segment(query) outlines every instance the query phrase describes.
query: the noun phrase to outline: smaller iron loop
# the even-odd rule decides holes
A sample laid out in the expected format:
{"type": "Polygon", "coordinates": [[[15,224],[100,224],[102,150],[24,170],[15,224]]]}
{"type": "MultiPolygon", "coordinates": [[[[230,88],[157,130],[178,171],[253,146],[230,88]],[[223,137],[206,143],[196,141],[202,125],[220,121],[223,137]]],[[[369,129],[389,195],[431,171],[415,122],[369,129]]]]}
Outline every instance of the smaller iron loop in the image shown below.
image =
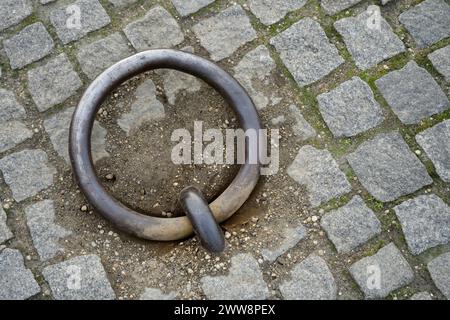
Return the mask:
{"type": "Polygon", "coordinates": [[[212,252],[218,253],[223,251],[225,247],[225,241],[224,236],[209,207],[208,203],[200,190],[192,186],[190,186],[183,189],[180,193],[179,198],[181,205],[192,224],[195,233],[199,238],[203,247],[212,252]]]}

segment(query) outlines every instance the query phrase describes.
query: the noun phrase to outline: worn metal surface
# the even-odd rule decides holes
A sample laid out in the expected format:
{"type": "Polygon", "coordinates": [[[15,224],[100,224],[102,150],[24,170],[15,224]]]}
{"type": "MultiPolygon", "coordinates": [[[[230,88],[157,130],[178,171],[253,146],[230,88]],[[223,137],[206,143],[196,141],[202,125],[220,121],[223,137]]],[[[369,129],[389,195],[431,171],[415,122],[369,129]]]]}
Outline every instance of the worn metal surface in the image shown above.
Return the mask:
{"type": "MultiPolygon", "coordinates": [[[[69,151],[74,174],[82,191],[91,205],[107,219],[113,223],[117,228],[141,238],[152,240],[167,241],[182,239],[192,235],[193,227],[187,216],[172,218],[159,218],[145,215],[132,210],[121,203],[106,191],[96,174],[91,155],[91,133],[97,110],[109,93],[125,81],[145,71],[162,68],[173,69],[193,75],[203,80],[217,90],[234,110],[243,130],[253,129],[257,130],[261,129],[261,123],[255,107],[247,92],[232,76],[210,61],[189,53],[167,49],[158,49],[139,53],[121,61],[112,66],[95,79],[83,95],[73,116],[70,131],[69,151]]],[[[254,143],[246,143],[246,153],[255,152],[259,156],[256,164],[248,163],[249,156],[228,188],[209,205],[215,219],[219,223],[224,221],[234,214],[244,203],[248,198],[253,190],[260,176],[259,154],[264,148],[254,143]]]]}
{"type": "Polygon", "coordinates": [[[194,231],[197,235],[205,248],[213,252],[220,252],[224,250],[225,246],[225,241],[224,236],[213,215],[201,191],[195,187],[189,186],[182,190],[179,197],[181,204],[187,216],[190,220],[193,226],[194,231]]]}

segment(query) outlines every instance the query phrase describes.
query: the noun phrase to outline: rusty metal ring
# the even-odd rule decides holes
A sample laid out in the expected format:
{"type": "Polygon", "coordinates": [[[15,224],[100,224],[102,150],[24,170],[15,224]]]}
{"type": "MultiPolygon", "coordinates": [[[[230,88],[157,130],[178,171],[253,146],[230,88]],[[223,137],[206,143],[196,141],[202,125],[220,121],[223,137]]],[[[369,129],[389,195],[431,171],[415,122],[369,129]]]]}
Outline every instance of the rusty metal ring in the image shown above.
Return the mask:
{"type": "MultiPolygon", "coordinates": [[[[246,91],[232,76],[210,61],[190,53],[167,49],[159,49],[138,53],[113,65],[96,78],[87,89],[81,99],[73,115],[70,129],[69,146],[69,151],[72,167],[78,184],[90,204],[102,215],[119,229],[143,239],[165,241],[184,239],[193,234],[193,227],[187,216],[172,218],[159,218],[145,215],[137,212],[125,206],[106,191],[96,174],[91,155],[91,134],[97,110],[111,91],[127,80],[146,71],[163,68],[176,70],[190,74],[201,79],[218,91],[234,110],[244,131],[250,129],[261,130],[261,123],[254,104],[246,91]]],[[[209,206],[217,223],[222,222],[229,218],[241,207],[251,194],[260,176],[260,153],[263,149],[259,140],[257,144],[246,142],[245,149],[246,156],[255,151],[258,158],[257,163],[250,163],[248,156],[234,179],[224,192],[215,199],[209,206]]]]}

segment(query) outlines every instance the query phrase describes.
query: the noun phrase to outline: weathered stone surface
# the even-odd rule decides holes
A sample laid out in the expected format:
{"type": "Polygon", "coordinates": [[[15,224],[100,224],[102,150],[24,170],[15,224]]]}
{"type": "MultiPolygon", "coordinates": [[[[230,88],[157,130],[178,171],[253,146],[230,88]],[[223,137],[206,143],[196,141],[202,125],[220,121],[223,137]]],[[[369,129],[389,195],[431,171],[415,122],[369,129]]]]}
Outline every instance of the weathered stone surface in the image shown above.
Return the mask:
{"type": "Polygon", "coordinates": [[[405,47],[403,43],[395,34],[390,26],[383,17],[379,14],[379,21],[377,25],[371,25],[368,22],[376,9],[378,13],[379,8],[374,6],[369,10],[365,11],[356,17],[352,17],[344,18],[334,23],[334,27],[341,35],[358,68],[365,70],[375,66],[379,63],[400,53],[405,51],[405,47]]]}
{"type": "Polygon", "coordinates": [[[384,202],[392,201],[402,196],[412,193],[433,182],[431,178],[428,174],[425,167],[411,151],[406,143],[398,132],[378,134],[374,139],[365,142],[360,145],[355,152],[348,155],[347,159],[357,176],[362,185],[378,200],[384,202]]]}
{"type": "Polygon", "coordinates": [[[139,0],[107,0],[111,3],[116,7],[124,7],[135,3],[139,0]]]}
{"type": "Polygon", "coordinates": [[[19,251],[7,248],[0,252],[0,300],[24,300],[40,292],[40,288],[31,271],[25,267],[23,257],[19,251]]]}
{"type": "Polygon", "coordinates": [[[323,117],[329,128],[335,137],[351,137],[375,127],[381,123],[384,119],[383,113],[381,107],[375,99],[371,88],[362,80],[358,76],[341,84],[330,92],[319,95],[317,98],[319,105],[319,109],[323,117]]]}
{"type": "Polygon", "coordinates": [[[265,46],[261,45],[244,56],[244,57],[234,69],[235,73],[235,78],[243,85],[250,95],[256,106],[260,110],[269,105],[273,105],[277,99],[273,98],[268,94],[273,95],[273,91],[274,85],[270,79],[271,72],[276,68],[276,64],[271,57],[269,51],[265,46]]]}
{"type": "Polygon", "coordinates": [[[381,232],[381,224],[372,210],[368,208],[360,196],[356,196],[344,206],[329,212],[321,220],[321,226],[326,232],[329,238],[333,243],[339,253],[347,253],[366,242],[381,232]]]}
{"type": "Polygon", "coordinates": [[[135,93],[136,99],[132,105],[129,113],[124,113],[118,121],[118,125],[129,135],[133,133],[133,131],[138,129],[143,123],[150,121],[162,119],[165,115],[164,107],[160,101],[156,97],[156,88],[153,82],[149,79],[138,86],[135,93]]]}
{"type": "Polygon", "coordinates": [[[439,245],[450,243],[450,207],[437,196],[432,194],[430,195],[423,195],[404,202],[394,208],[397,216],[400,222],[409,248],[412,253],[417,255],[432,247],[439,245]]]}
{"type": "Polygon", "coordinates": [[[421,120],[434,114],[442,112],[450,107],[448,99],[437,83],[433,78],[425,69],[418,66],[416,62],[410,61],[404,68],[391,72],[374,82],[394,112],[404,124],[412,124],[417,123],[421,120]]]}
{"type": "Polygon", "coordinates": [[[201,278],[201,286],[207,298],[213,300],[263,300],[268,298],[269,291],[263,277],[257,261],[250,254],[238,254],[231,259],[231,267],[227,276],[220,276],[214,277],[208,276],[201,278]]]}
{"type": "Polygon", "coordinates": [[[315,82],[324,77],[330,73],[345,61],[339,54],[335,46],[330,43],[325,33],[319,23],[310,18],[304,18],[270,40],[270,43],[275,47],[284,63],[300,86],[305,86],[315,82]]]}
{"type": "Polygon", "coordinates": [[[281,293],[285,299],[292,300],[332,300],[336,299],[337,289],[334,278],[325,261],[321,258],[315,255],[311,255],[300,263],[295,266],[291,273],[291,279],[282,283],[280,286],[281,293]]]}
{"type": "Polygon", "coordinates": [[[53,295],[56,300],[110,300],[115,299],[115,294],[111,287],[100,259],[97,255],[86,255],[76,257],[57,264],[46,267],[42,272],[51,289],[53,295]]]}
{"type": "Polygon", "coordinates": [[[82,82],[78,75],[73,69],[72,65],[65,54],[61,54],[44,65],[36,68],[28,72],[28,88],[34,101],[41,112],[46,110],[57,104],[61,103],[76,93],[78,89],[82,86],[82,82]]]}
{"type": "Polygon", "coordinates": [[[16,120],[23,119],[26,115],[25,109],[23,107],[17,100],[13,92],[0,88],[0,124],[12,120],[16,120]]]}
{"type": "Polygon", "coordinates": [[[420,292],[415,294],[409,299],[412,300],[433,300],[431,294],[427,292],[420,292]]]}
{"type": "Polygon", "coordinates": [[[399,19],[413,37],[417,45],[422,48],[429,46],[445,38],[450,37],[450,6],[443,0],[426,0],[399,15],[399,19]]]}
{"type": "Polygon", "coordinates": [[[321,0],[321,6],[324,11],[329,15],[333,15],[354,5],[362,1],[363,0],[321,0]]]}
{"type": "Polygon", "coordinates": [[[19,69],[48,55],[53,50],[54,42],[42,23],[38,22],[26,27],[17,34],[3,42],[5,52],[9,59],[10,63],[12,69],[19,69]]]}
{"type": "Polygon", "coordinates": [[[213,60],[218,61],[230,56],[232,54],[240,47],[249,42],[255,39],[257,35],[250,23],[250,21],[242,7],[237,4],[222,11],[214,16],[201,21],[192,28],[196,35],[200,40],[201,45],[209,52],[213,60]]]}
{"type": "Polygon", "coordinates": [[[446,120],[416,135],[416,140],[420,146],[424,149],[427,155],[433,163],[439,176],[446,182],[450,182],[450,120],[446,120]]]}
{"type": "Polygon", "coordinates": [[[4,123],[0,122],[0,152],[3,152],[12,148],[22,142],[32,137],[33,133],[22,123],[18,121],[11,121],[4,123]]]}
{"type": "Polygon", "coordinates": [[[367,299],[374,299],[383,298],[393,291],[402,287],[413,281],[414,277],[413,271],[408,263],[396,246],[392,242],[378,251],[375,255],[363,258],[352,265],[349,269],[350,273],[364,293],[367,299]]]}
{"type": "Polygon", "coordinates": [[[58,244],[59,239],[70,235],[71,232],[55,223],[55,213],[53,201],[49,200],[45,200],[27,207],[25,210],[27,220],[27,224],[35,247],[42,261],[53,258],[59,252],[63,251],[63,248],[58,244]]]}
{"type": "Polygon", "coordinates": [[[16,201],[21,201],[36,194],[40,191],[52,185],[53,183],[53,176],[56,172],[55,168],[48,163],[48,158],[45,152],[41,150],[29,150],[27,149],[10,155],[0,159],[0,170],[2,171],[4,179],[12,191],[13,196],[16,201]]]}
{"type": "Polygon", "coordinates": [[[30,0],[2,0],[0,3],[0,18],[1,16],[0,25],[0,31],[10,27],[19,23],[28,16],[32,14],[33,10],[32,4],[30,0]]]}
{"type": "Polygon", "coordinates": [[[249,0],[249,7],[252,12],[262,23],[266,25],[270,25],[280,21],[282,19],[291,11],[297,10],[301,8],[306,4],[307,0],[249,0]]]}
{"type": "Polygon", "coordinates": [[[433,280],[435,284],[445,297],[450,300],[450,253],[444,253],[436,258],[429,262],[427,266],[433,280]]]}
{"type": "Polygon", "coordinates": [[[141,300],[173,300],[177,299],[177,294],[174,292],[170,292],[166,294],[161,291],[160,289],[152,288],[146,288],[139,298],[141,300]]]}
{"type": "Polygon", "coordinates": [[[315,137],[317,134],[316,130],[306,121],[298,107],[294,105],[290,105],[289,107],[290,115],[294,120],[294,124],[292,128],[294,134],[304,141],[305,140],[315,137]]]}
{"type": "Polygon", "coordinates": [[[292,248],[296,246],[307,234],[307,230],[304,226],[300,224],[299,226],[295,227],[290,227],[286,228],[277,240],[278,242],[276,246],[271,248],[266,248],[261,251],[262,256],[266,261],[273,262],[280,256],[282,255],[292,248]]]}
{"type": "Polygon", "coordinates": [[[96,77],[103,71],[115,63],[133,54],[132,49],[127,45],[127,41],[118,33],[113,33],[107,37],[86,45],[79,50],[77,54],[77,58],[83,71],[90,79],[94,79],[96,77]]]}
{"type": "MultiPolygon", "coordinates": [[[[75,108],[73,107],[65,110],[54,115],[49,118],[44,120],[44,127],[49,136],[54,148],[60,156],[64,158],[67,163],[70,163],[70,159],[68,151],[69,132],[72,114],[73,115],[75,108]]],[[[92,155],[94,162],[110,155],[106,150],[106,137],[107,131],[95,120],[91,140],[92,155]]]]}
{"type": "MultiPolygon", "coordinates": [[[[164,69],[160,69],[156,71],[163,79],[164,88],[168,101],[171,105],[175,105],[178,93],[183,91],[187,92],[192,93],[196,92],[201,89],[201,82],[197,78],[186,73],[181,72],[174,70],[164,69]]],[[[187,47],[182,49],[184,51],[194,53],[194,49],[191,47],[187,47]]]]}
{"type": "Polygon", "coordinates": [[[187,16],[198,11],[204,7],[214,2],[216,0],[171,0],[176,9],[181,16],[187,16]]]}
{"type": "Polygon", "coordinates": [[[308,145],[301,148],[292,164],[288,168],[287,172],[289,176],[299,183],[305,185],[309,193],[309,199],[312,206],[315,207],[332,199],[340,196],[351,191],[351,187],[344,174],[339,168],[336,162],[329,151],[317,149],[308,145]]]}
{"type": "Polygon", "coordinates": [[[124,32],[134,48],[138,51],[142,51],[150,49],[165,48],[169,48],[177,45],[184,41],[184,36],[179,26],[174,18],[165,9],[160,6],[156,6],[147,12],[147,13],[144,17],[129,24],[124,28],[124,32]]]}
{"type": "Polygon", "coordinates": [[[444,76],[446,81],[450,83],[450,45],[446,46],[446,47],[439,49],[428,55],[429,60],[431,61],[434,67],[438,72],[444,76]]]}
{"type": "Polygon", "coordinates": [[[3,208],[0,207],[0,244],[12,238],[13,236],[12,232],[9,229],[6,223],[7,219],[7,216],[3,209],[3,208]]]}
{"type": "Polygon", "coordinates": [[[67,6],[61,7],[51,12],[50,16],[50,20],[55,29],[57,34],[61,41],[65,44],[75,41],[85,36],[91,32],[102,28],[109,24],[111,21],[108,15],[98,0],[78,0],[67,6]]]}

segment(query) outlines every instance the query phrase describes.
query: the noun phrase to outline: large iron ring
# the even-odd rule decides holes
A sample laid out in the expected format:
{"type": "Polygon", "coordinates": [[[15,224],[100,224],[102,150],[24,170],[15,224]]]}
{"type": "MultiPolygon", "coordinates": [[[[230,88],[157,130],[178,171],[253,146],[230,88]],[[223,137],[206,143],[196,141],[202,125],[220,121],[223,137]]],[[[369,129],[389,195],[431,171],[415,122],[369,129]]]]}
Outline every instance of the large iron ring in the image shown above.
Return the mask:
{"type": "MultiPolygon", "coordinates": [[[[69,143],[69,152],[74,173],[79,186],[90,204],[101,214],[118,228],[143,239],[163,241],[169,241],[183,239],[193,234],[193,227],[187,216],[172,218],[159,218],[145,215],[128,208],[113,197],[105,190],[96,174],[91,155],[91,134],[97,110],[110,92],[117,88],[120,84],[136,75],[150,70],[163,68],[176,70],[190,74],[203,80],[217,90],[233,109],[236,113],[242,129],[245,131],[249,129],[261,130],[261,123],[254,104],[246,91],[232,76],[210,61],[186,52],[167,49],[159,49],[138,53],[113,65],[96,78],[88,88],[82,97],[74,113],[71,124],[69,143]]],[[[248,198],[253,190],[260,176],[260,151],[265,148],[258,146],[258,144],[246,142],[245,153],[256,152],[258,159],[257,163],[250,163],[248,156],[234,179],[227,189],[212,202],[209,207],[216,221],[220,223],[232,216],[244,203],[248,198]]]]}

